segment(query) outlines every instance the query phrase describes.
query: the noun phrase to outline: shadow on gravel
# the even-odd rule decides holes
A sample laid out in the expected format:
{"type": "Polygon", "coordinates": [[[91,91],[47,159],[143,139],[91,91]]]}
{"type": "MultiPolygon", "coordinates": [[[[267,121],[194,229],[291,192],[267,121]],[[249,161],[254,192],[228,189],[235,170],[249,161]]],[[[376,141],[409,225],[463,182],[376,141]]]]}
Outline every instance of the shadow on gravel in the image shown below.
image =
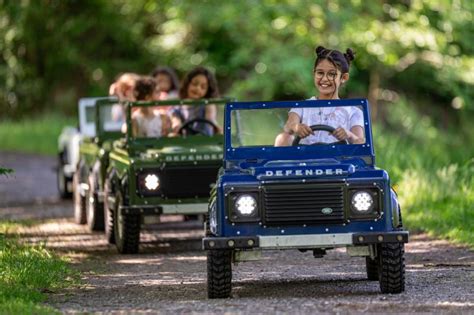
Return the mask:
{"type": "MultiPolygon", "coordinates": [[[[96,256],[107,256],[120,255],[117,251],[115,245],[107,243],[103,234],[99,233],[82,232],[73,234],[67,233],[61,233],[46,237],[34,233],[22,234],[21,237],[27,238],[29,243],[34,244],[44,244],[48,247],[57,251],[66,253],[72,251],[79,253],[88,254],[96,256]]],[[[147,239],[141,241],[140,246],[139,253],[131,255],[124,255],[129,257],[138,256],[146,254],[167,254],[178,253],[201,250],[201,238],[173,239],[154,239],[158,236],[149,231],[145,234],[141,236],[147,239]]]]}
{"type": "MultiPolygon", "coordinates": [[[[349,295],[353,297],[363,296],[367,297],[380,295],[378,283],[369,282],[365,279],[325,280],[316,277],[312,279],[284,281],[234,281],[232,298],[262,299],[285,298],[331,298],[349,295]]],[[[182,279],[182,272],[169,272],[164,275],[146,275],[138,276],[131,274],[114,275],[115,281],[108,280],[109,288],[91,288],[81,293],[92,298],[98,294],[105,296],[111,295],[115,292],[121,292],[122,298],[133,297],[135,304],[147,299],[172,301],[207,300],[206,286],[205,279],[200,278],[190,279],[182,279]]],[[[161,268],[162,261],[154,261],[157,271],[161,268]]],[[[232,300],[226,299],[230,304],[232,300]]]]}
{"type": "Polygon", "coordinates": [[[240,298],[285,298],[332,297],[339,295],[364,296],[375,295],[380,295],[378,281],[368,281],[366,278],[362,279],[358,278],[340,279],[329,279],[316,276],[312,278],[289,280],[288,279],[274,280],[242,281],[237,281],[233,282],[233,293],[240,298]]]}
{"type": "Polygon", "coordinates": [[[33,200],[23,202],[21,201],[17,202],[13,205],[8,205],[0,206],[0,220],[20,221],[23,220],[35,220],[58,219],[65,219],[73,217],[73,206],[71,201],[67,200],[58,200],[45,202],[43,199],[37,202],[33,200]]]}
{"type": "Polygon", "coordinates": [[[183,239],[179,240],[175,239],[165,240],[156,240],[141,244],[140,247],[140,253],[147,254],[151,253],[158,254],[166,254],[177,253],[202,250],[201,238],[197,238],[195,239],[183,239]]]}

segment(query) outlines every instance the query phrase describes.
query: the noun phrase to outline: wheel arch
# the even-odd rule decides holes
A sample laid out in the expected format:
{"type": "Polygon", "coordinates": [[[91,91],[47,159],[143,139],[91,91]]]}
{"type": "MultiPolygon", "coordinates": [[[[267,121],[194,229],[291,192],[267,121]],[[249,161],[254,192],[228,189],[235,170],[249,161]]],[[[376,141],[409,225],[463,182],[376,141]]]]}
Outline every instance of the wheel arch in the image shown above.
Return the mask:
{"type": "Polygon", "coordinates": [[[402,227],[401,211],[399,202],[398,201],[398,196],[394,189],[392,188],[390,189],[391,195],[391,202],[392,222],[392,227],[394,228],[398,228],[402,227]]]}

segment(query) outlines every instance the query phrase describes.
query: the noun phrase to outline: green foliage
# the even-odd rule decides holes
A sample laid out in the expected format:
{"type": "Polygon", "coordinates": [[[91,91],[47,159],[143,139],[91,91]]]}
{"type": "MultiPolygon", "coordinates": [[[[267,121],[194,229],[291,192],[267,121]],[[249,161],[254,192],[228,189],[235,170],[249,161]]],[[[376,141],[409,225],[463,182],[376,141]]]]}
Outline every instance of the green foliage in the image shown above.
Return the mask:
{"type": "Polygon", "coordinates": [[[408,224],[413,228],[427,231],[434,235],[439,235],[454,240],[466,243],[474,248],[474,233],[472,229],[474,225],[474,193],[472,189],[474,182],[474,159],[468,164],[461,165],[453,164],[431,170],[418,171],[413,170],[405,172],[399,186],[399,190],[402,204],[407,206],[406,216],[408,224]]]}
{"type": "Polygon", "coordinates": [[[14,172],[14,170],[9,168],[4,168],[0,166],[0,175],[6,175],[10,174],[14,172]]]}
{"type": "Polygon", "coordinates": [[[22,299],[9,299],[0,304],[1,309],[0,310],[0,315],[11,315],[15,314],[22,315],[42,315],[59,314],[61,313],[50,307],[44,306],[31,301],[26,301],[22,299]]]}
{"type": "Polygon", "coordinates": [[[389,121],[387,126],[377,125],[374,129],[375,146],[378,166],[388,170],[395,188],[399,196],[406,225],[411,229],[428,231],[429,233],[469,244],[474,247],[474,232],[472,228],[474,224],[474,163],[474,146],[468,145],[474,141],[474,137],[470,131],[442,129],[435,126],[431,117],[418,113],[403,100],[389,105],[387,116],[389,121]]]}
{"type": "MultiPolygon", "coordinates": [[[[48,250],[42,245],[27,245],[23,244],[18,240],[10,238],[6,238],[4,234],[0,234],[0,314],[50,314],[56,311],[48,307],[42,306],[38,304],[44,300],[44,292],[60,289],[72,284],[75,276],[64,260],[48,250]]],[[[1,224],[0,229],[1,232],[5,232],[5,225],[1,224]]]]}
{"type": "Polygon", "coordinates": [[[4,220],[0,221],[0,234],[13,234],[17,232],[20,228],[33,226],[36,222],[36,221],[28,219],[24,220],[14,220],[16,221],[10,220],[4,220]]]}
{"type": "Polygon", "coordinates": [[[53,155],[57,155],[57,145],[58,137],[62,129],[66,125],[77,125],[74,119],[63,117],[65,116],[54,114],[40,116],[36,118],[25,118],[19,121],[8,120],[0,122],[0,136],[1,150],[5,150],[53,155]]]}
{"type": "Polygon", "coordinates": [[[18,117],[22,115],[54,110],[66,113],[73,113],[76,107],[77,99],[83,96],[104,95],[108,90],[108,85],[119,72],[129,71],[148,72],[154,61],[143,45],[144,35],[139,22],[140,11],[130,13],[126,10],[131,4],[121,3],[122,9],[116,7],[112,2],[103,0],[91,1],[10,1],[0,0],[0,35],[2,39],[0,61],[0,78],[7,84],[0,87],[0,111],[10,117],[18,117]]]}
{"type": "Polygon", "coordinates": [[[106,94],[110,83],[118,73],[128,71],[148,74],[156,64],[165,64],[177,68],[181,74],[199,64],[211,67],[216,71],[222,90],[241,99],[260,99],[271,100],[307,97],[314,94],[311,74],[314,58],[314,48],[318,44],[341,49],[352,46],[358,53],[347,90],[350,95],[367,95],[368,90],[388,89],[429,99],[437,107],[472,108],[474,93],[473,85],[474,49],[471,38],[474,30],[472,1],[449,1],[417,0],[408,2],[347,0],[315,1],[270,0],[248,1],[209,1],[171,0],[162,1],[140,0],[131,2],[126,0],[50,1],[14,1],[0,0],[0,60],[0,80],[7,83],[0,87],[0,111],[7,117],[17,117],[50,110],[72,114],[78,97],[106,94]]]}

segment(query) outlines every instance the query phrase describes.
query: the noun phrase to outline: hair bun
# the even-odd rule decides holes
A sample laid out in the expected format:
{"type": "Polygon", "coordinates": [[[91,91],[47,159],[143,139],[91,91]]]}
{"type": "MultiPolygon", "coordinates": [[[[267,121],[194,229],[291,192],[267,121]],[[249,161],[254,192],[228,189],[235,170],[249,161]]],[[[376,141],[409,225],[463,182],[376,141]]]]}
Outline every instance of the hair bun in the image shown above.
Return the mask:
{"type": "Polygon", "coordinates": [[[350,48],[349,47],[344,55],[344,56],[348,62],[349,63],[355,59],[355,52],[350,48]]]}
{"type": "Polygon", "coordinates": [[[315,50],[317,56],[320,56],[326,51],[328,50],[322,46],[318,46],[315,50]]]}

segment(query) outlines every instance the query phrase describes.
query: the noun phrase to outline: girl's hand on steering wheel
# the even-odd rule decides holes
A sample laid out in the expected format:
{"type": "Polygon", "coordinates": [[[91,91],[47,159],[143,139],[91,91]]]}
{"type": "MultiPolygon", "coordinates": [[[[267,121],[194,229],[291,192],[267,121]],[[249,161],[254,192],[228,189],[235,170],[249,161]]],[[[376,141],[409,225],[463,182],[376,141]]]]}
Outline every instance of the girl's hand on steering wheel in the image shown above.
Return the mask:
{"type": "Polygon", "coordinates": [[[332,134],[335,137],[339,140],[348,140],[349,136],[347,132],[344,128],[340,127],[337,127],[332,134]]]}
{"type": "Polygon", "coordinates": [[[300,123],[299,123],[295,125],[294,130],[294,134],[299,137],[302,138],[304,138],[314,133],[308,125],[300,123]]]}

